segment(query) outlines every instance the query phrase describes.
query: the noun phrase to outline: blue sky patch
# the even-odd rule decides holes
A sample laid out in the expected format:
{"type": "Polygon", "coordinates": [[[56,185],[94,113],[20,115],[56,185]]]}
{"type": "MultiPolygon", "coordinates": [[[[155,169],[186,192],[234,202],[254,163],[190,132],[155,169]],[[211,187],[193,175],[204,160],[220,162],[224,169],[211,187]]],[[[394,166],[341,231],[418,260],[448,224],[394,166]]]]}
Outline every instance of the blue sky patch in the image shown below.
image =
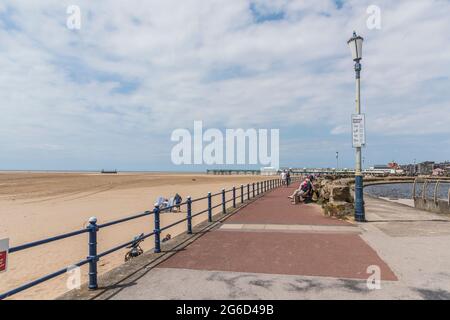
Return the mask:
{"type": "Polygon", "coordinates": [[[282,11],[274,11],[262,10],[259,8],[253,3],[251,3],[250,6],[250,10],[254,19],[255,23],[263,23],[269,21],[274,21],[283,20],[285,17],[285,13],[282,11]]]}

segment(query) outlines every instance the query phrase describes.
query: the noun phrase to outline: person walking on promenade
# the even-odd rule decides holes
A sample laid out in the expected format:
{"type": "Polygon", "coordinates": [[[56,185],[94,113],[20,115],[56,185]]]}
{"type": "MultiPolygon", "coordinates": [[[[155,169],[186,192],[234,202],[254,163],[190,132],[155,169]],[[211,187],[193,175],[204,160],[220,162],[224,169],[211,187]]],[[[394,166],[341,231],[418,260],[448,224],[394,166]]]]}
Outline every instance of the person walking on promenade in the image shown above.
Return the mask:
{"type": "Polygon", "coordinates": [[[286,179],[287,175],[285,170],[283,170],[280,177],[283,185],[286,184],[286,179]]]}
{"type": "Polygon", "coordinates": [[[290,170],[288,170],[286,174],[286,186],[288,187],[290,185],[291,181],[290,170]]]}

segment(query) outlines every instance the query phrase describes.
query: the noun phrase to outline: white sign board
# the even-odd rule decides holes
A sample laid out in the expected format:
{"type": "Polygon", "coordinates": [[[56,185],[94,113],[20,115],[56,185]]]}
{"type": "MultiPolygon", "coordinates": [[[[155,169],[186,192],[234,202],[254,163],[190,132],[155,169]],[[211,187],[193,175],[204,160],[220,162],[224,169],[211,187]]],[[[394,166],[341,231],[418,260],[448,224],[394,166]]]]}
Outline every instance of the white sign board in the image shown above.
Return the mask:
{"type": "Polygon", "coordinates": [[[365,137],[365,115],[363,114],[356,114],[352,115],[352,144],[354,148],[361,147],[365,146],[366,142],[365,137]]]}
{"type": "Polygon", "coordinates": [[[3,272],[7,271],[8,261],[9,240],[10,239],[0,239],[0,273],[3,272]]]}

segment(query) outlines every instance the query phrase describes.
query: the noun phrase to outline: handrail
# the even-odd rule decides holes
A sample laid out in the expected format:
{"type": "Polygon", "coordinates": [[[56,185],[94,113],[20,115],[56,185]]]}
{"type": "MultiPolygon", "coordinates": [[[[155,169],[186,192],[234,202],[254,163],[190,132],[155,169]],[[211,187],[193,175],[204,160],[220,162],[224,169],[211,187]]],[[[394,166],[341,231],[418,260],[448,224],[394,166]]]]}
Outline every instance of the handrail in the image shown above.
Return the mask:
{"type": "MultiPolygon", "coordinates": [[[[94,216],[89,219],[89,225],[84,229],[71,232],[40,240],[16,246],[9,249],[8,253],[13,253],[41,245],[86,233],[89,233],[89,257],[76,263],[72,266],[64,268],[8,291],[0,294],[0,300],[4,299],[48,280],[52,279],[65,273],[73,266],[79,267],[89,263],[89,289],[97,290],[97,263],[100,258],[126,247],[134,243],[135,239],[109,249],[101,253],[97,253],[97,233],[102,229],[128,221],[147,216],[153,215],[155,229],[151,232],[139,238],[144,239],[153,236],[155,237],[155,242],[154,253],[160,253],[160,233],[174,226],[187,221],[188,223],[188,234],[192,232],[192,218],[208,212],[208,222],[212,222],[211,214],[214,209],[222,206],[224,215],[226,212],[226,204],[233,201],[233,208],[235,208],[239,198],[241,204],[266,192],[284,185],[279,178],[273,179],[264,180],[253,183],[232,188],[228,190],[223,190],[214,194],[208,193],[207,196],[195,199],[188,198],[188,200],[182,203],[160,209],[158,205],[152,210],[101,224],[97,224],[97,220],[94,216]],[[187,204],[188,212],[186,217],[164,227],[160,228],[160,213],[187,204]],[[202,200],[208,200],[208,208],[193,214],[191,210],[192,203],[202,200]],[[222,198],[219,204],[212,206],[212,197],[221,196],[222,198]],[[232,198],[226,200],[225,196],[232,191],[232,198]]],[[[298,180],[293,177],[292,181],[298,180]]]]}
{"type": "Polygon", "coordinates": [[[434,192],[434,197],[433,195],[434,202],[437,202],[437,197],[438,189],[440,184],[440,180],[438,180],[435,185],[434,192]]]}
{"type": "MultiPolygon", "coordinates": [[[[134,243],[135,241],[134,239],[128,242],[117,246],[97,255],[97,258],[100,258],[118,250],[130,245],[134,243]]],[[[143,240],[155,234],[156,233],[152,232],[139,238],[143,240]]]]}
{"type": "Polygon", "coordinates": [[[418,178],[415,178],[414,181],[412,193],[412,198],[415,199],[416,197],[416,186],[418,178]]]}
{"type": "Polygon", "coordinates": [[[88,258],[74,264],[74,265],[70,267],[66,267],[50,274],[41,277],[37,279],[25,284],[18,287],[7,292],[0,294],[0,300],[1,300],[25,290],[37,285],[41,283],[52,279],[56,277],[65,273],[73,267],[80,267],[83,265],[87,264],[90,260],[90,258],[88,258]]]}
{"type": "Polygon", "coordinates": [[[153,211],[146,211],[143,213],[132,216],[120,219],[102,224],[101,224],[97,226],[99,229],[103,228],[117,224],[131,220],[145,216],[150,215],[154,213],[153,211]]]}
{"type": "MultiPolygon", "coordinates": [[[[428,178],[420,178],[416,177],[414,180],[412,191],[412,199],[421,198],[424,200],[431,200],[437,203],[439,198],[439,190],[442,182],[444,183],[448,183],[448,181],[437,178],[436,179],[428,178]],[[433,194],[429,198],[428,193],[428,187],[433,183],[434,183],[433,194]],[[419,187],[419,184],[422,184],[421,190],[417,192],[417,188],[419,187]]],[[[450,205],[450,200],[449,203],[450,205]]]]}
{"type": "Polygon", "coordinates": [[[88,230],[86,229],[76,231],[48,238],[36,241],[21,245],[10,248],[8,251],[10,253],[18,252],[19,251],[37,246],[48,243],[74,236],[84,233],[88,232],[88,230]]]}
{"type": "Polygon", "coordinates": [[[425,199],[426,199],[427,191],[428,182],[426,179],[423,184],[422,193],[422,198],[425,199]]]}

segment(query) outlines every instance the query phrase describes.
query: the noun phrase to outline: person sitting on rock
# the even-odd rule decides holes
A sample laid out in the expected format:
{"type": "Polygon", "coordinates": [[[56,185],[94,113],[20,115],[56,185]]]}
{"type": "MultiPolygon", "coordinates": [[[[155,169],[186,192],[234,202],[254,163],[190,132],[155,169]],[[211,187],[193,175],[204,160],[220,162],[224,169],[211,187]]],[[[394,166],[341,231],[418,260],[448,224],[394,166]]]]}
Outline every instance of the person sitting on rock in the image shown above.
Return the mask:
{"type": "Polygon", "coordinates": [[[305,193],[303,194],[304,202],[308,202],[312,201],[313,192],[314,190],[312,182],[314,180],[314,176],[310,175],[306,180],[305,178],[306,184],[304,188],[305,193]]]}
{"type": "Polygon", "coordinates": [[[311,184],[309,180],[309,178],[306,178],[300,185],[298,189],[296,189],[292,195],[288,197],[291,199],[295,199],[295,197],[299,197],[300,199],[300,201],[304,201],[304,199],[308,194],[310,192],[311,184]]]}

